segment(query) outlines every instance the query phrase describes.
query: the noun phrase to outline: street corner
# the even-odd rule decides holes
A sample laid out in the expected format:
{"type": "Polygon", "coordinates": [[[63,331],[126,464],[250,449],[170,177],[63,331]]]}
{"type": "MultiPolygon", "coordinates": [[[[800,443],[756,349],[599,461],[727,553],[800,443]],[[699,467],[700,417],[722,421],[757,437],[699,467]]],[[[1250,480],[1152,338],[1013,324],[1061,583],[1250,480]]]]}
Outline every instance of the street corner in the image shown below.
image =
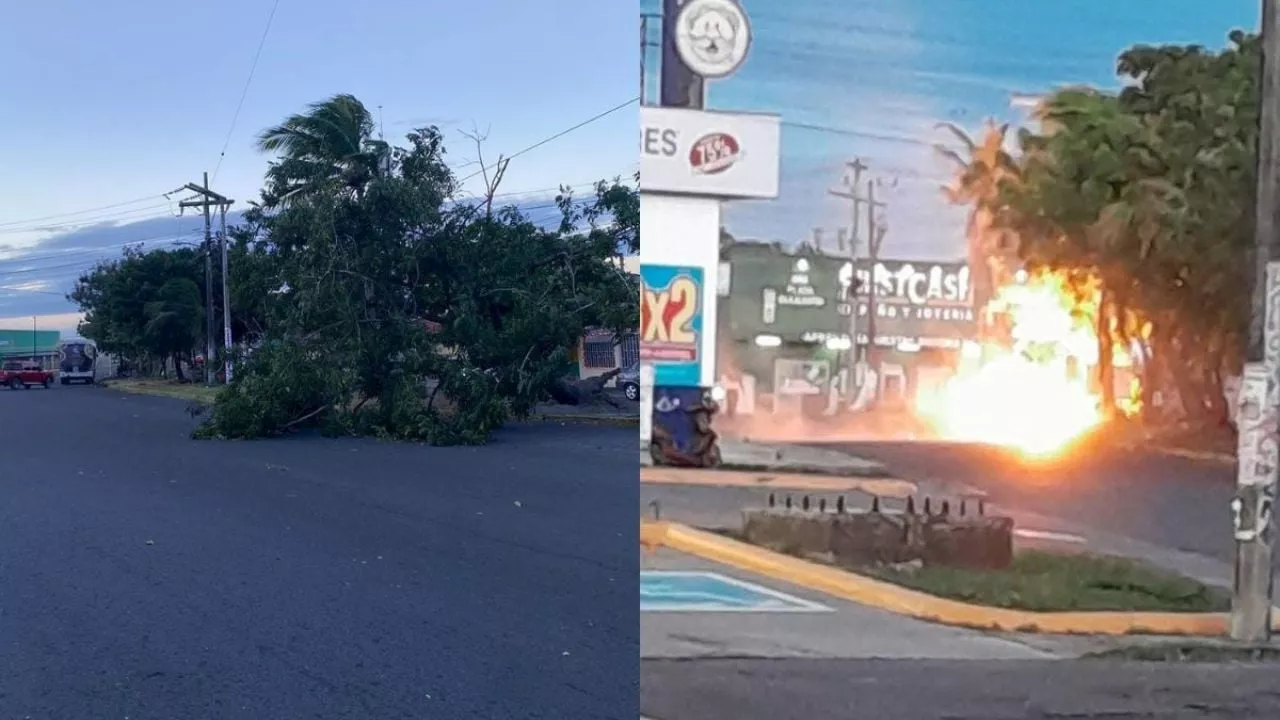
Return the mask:
{"type": "Polygon", "coordinates": [[[846,477],[763,470],[752,471],[748,470],[690,468],[642,466],[640,470],[640,483],[654,484],[757,489],[766,490],[826,492],[830,493],[859,492],[874,496],[897,499],[904,499],[918,493],[917,483],[885,476],[875,477],[846,477]]]}

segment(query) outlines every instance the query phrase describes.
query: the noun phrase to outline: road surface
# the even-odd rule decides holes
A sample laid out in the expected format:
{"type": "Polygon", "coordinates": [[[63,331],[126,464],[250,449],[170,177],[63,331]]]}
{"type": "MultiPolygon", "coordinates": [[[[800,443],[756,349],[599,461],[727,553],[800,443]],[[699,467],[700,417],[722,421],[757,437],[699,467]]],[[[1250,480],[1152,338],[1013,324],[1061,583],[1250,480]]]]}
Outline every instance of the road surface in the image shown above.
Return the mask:
{"type": "Polygon", "coordinates": [[[641,668],[642,715],[655,720],[848,720],[855,717],[879,720],[1070,720],[1253,720],[1280,717],[1280,695],[1275,686],[1276,665],[1183,665],[1120,663],[1084,660],[1013,661],[861,660],[645,660],[641,668]]]}
{"type": "Polygon", "coordinates": [[[993,503],[1136,539],[1159,546],[1197,553],[1229,561],[1233,556],[1229,504],[1234,488],[1234,468],[1220,463],[1192,460],[1145,451],[1111,452],[1064,460],[1054,465],[1021,462],[1006,452],[980,446],[925,442],[847,443],[839,446],[850,453],[884,462],[895,475],[908,479],[941,479],[977,487],[989,493],[993,503]]]}
{"type": "Polygon", "coordinates": [[[636,718],[637,623],[635,430],[624,428],[540,425],[507,429],[487,448],[450,448],[306,437],[260,442],[193,442],[183,401],[118,394],[94,387],[0,392],[3,450],[0,483],[0,718],[224,719],[229,718],[636,718]]]}

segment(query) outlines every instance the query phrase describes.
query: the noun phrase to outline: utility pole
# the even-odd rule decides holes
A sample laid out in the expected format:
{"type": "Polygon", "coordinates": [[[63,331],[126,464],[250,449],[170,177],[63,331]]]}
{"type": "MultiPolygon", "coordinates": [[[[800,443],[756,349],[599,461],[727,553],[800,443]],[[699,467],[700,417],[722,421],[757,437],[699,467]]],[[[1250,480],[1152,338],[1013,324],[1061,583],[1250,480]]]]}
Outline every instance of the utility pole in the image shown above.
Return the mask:
{"type": "Polygon", "coordinates": [[[219,204],[220,218],[221,273],[222,289],[223,323],[224,357],[224,381],[229,384],[233,380],[232,343],[228,254],[228,240],[226,232],[226,220],[227,204],[219,204]]]}
{"type": "MultiPolygon", "coordinates": [[[[212,234],[211,207],[217,206],[225,208],[231,205],[233,201],[217,193],[212,192],[208,187],[208,172],[203,175],[203,185],[187,184],[183,188],[199,195],[199,199],[179,202],[179,208],[198,207],[202,209],[205,226],[205,238],[204,243],[206,286],[205,291],[206,319],[206,334],[204,371],[205,383],[211,385],[213,381],[212,360],[214,351],[213,284],[212,254],[213,250],[212,234]]],[[[224,289],[226,281],[225,260],[224,254],[224,289]]]]}
{"type": "Polygon", "coordinates": [[[703,109],[705,98],[705,83],[703,78],[692,71],[681,58],[676,45],[677,21],[682,4],[682,0],[663,0],[662,19],[662,51],[660,69],[660,105],[664,107],[680,107],[694,109],[703,109]]]}
{"type": "Polygon", "coordinates": [[[1274,534],[1273,509],[1280,466],[1277,416],[1280,402],[1280,261],[1280,159],[1280,0],[1263,0],[1261,36],[1263,60],[1262,64],[1254,252],[1255,269],[1248,343],[1237,414],[1238,445],[1237,491],[1232,503],[1236,556],[1230,624],[1231,638],[1240,642],[1259,643],[1270,640],[1273,597],[1272,559],[1274,534]]]}
{"type": "MultiPolygon", "coordinates": [[[[878,383],[880,374],[879,355],[877,347],[877,285],[875,277],[875,270],[880,257],[880,250],[888,226],[877,218],[877,210],[884,208],[884,203],[877,201],[875,197],[876,180],[868,180],[867,185],[868,225],[868,259],[869,263],[868,312],[868,336],[867,367],[875,370],[878,383]]],[[[873,408],[878,398],[879,386],[871,397],[870,402],[873,408]]]]}
{"type": "Polygon", "coordinates": [[[841,187],[828,190],[831,195],[849,200],[851,204],[851,216],[848,249],[848,257],[853,273],[850,279],[847,301],[850,309],[848,324],[848,332],[851,343],[847,358],[848,386],[854,389],[860,388],[861,384],[858,379],[857,368],[863,357],[863,351],[858,342],[858,281],[857,276],[859,223],[860,207],[863,200],[859,194],[863,174],[868,168],[860,157],[846,163],[846,171],[842,179],[841,187]]]}

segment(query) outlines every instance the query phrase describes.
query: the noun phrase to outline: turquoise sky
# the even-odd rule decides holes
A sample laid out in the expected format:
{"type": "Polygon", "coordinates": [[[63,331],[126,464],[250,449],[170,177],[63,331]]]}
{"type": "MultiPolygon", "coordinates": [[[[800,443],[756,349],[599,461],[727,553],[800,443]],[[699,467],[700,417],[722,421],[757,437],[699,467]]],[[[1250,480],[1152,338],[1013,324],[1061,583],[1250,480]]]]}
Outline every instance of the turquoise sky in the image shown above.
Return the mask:
{"type": "MultiPolygon", "coordinates": [[[[748,61],[736,75],[710,86],[709,108],[774,112],[784,119],[780,196],[776,201],[734,202],[726,212],[726,225],[735,236],[795,242],[810,236],[813,227],[825,227],[829,238],[849,217],[848,203],[826,194],[840,179],[842,163],[856,155],[865,159],[875,174],[897,184],[887,195],[889,231],[882,251],[886,257],[952,259],[962,256],[965,211],[946,206],[937,190],[949,171],[931,147],[948,136],[935,126],[945,120],[975,131],[986,117],[1012,123],[1024,120],[1024,112],[1009,105],[1014,93],[1040,94],[1065,83],[1115,87],[1114,64],[1117,53],[1134,44],[1193,43],[1219,48],[1232,28],[1256,29],[1260,0],[1067,0],[1053,3],[1012,0],[741,0],[752,21],[755,36],[748,61]]],[[[642,0],[642,11],[659,12],[659,2],[642,0]]],[[[657,50],[646,55],[649,69],[657,68],[657,50]]],[[[655,80],[650,100],[657,101],[655,80]]]]}
{"type": "MultiPolygon", "coordinates": [[[[372,108],[381,105],[387,135],[399,137],[413,125],[435,123],[445,128],[455,165],[468,175],[475,150],[456,130],[488,128],[487,156],[513,153],[637,95],[638,43],[634,5],[596,0],[561,0],[540,4],[508,0],[476,0],[472,2],[281,0],[234,129],[231,124],[274,0],[231,0],[205,5],[142,0],[106,2],[47,0],[5,3],[0,42],[0,245],[26,248],[27,256],[0,247],[0,287],[23,289],[0,291],[0,322],[19,315],[67,313],[72,308],[59,297],[79,272],[103,255],[95,247],[116,244],[130,233],[107,227],[109,240],[82,231],[95,223],[119,224],[168,214],[169,208],[158,195],[215,170],[225,141],[227,150],[212,187],[238,200],[255,198],[267,159],[252,150],[253,135],[311,102],[350,91],[372,108]],[[58,235],[80,229],[73,246],[58,235]]],[[[516,159],[509,168],[504,191],[539,191],[634,171],[637,162],[634,105],[516,159]]],[[[181,228],[175,221],[136,226],[136,239],[155,236],[157,226],[181,228]]]]}

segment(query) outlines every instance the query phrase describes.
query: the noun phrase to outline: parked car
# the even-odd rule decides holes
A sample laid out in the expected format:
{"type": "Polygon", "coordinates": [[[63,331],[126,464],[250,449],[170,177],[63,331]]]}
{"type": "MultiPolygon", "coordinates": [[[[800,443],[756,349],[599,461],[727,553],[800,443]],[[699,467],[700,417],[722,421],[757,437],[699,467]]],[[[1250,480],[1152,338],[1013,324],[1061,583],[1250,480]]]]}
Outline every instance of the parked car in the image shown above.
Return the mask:
{"type": "Polygon", "coordinates": [[[13,390],[30,388],[32,386],[42,386],[47,389],[51,387],[55,379],[55,373],[42,369],[38,365],[30,364],[5,363],[0,369],[0,385],[7,386],[13,390]]]}
{"type": "Polygon", "coordinates": [[[639,401],[640,393],[639,363],[635,363],[621,370],[617,377],[617,384],[622,390],[626,398],[633,401],[639,401]]]}

